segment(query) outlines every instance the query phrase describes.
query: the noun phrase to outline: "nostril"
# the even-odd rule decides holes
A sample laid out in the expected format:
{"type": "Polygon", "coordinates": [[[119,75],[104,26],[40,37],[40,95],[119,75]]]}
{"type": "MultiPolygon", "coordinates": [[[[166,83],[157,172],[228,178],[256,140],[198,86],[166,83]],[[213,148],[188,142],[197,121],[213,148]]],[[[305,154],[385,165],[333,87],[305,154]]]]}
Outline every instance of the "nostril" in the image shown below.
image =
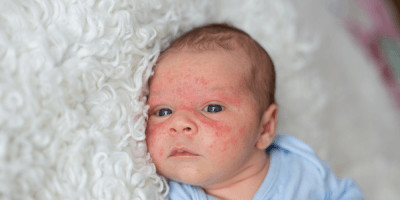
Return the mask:
{"type": "Polygon", "coordinates": [[[183,130],[186,131],[191,131],[191,128],[189,127],[187,127],[183,130]]]}

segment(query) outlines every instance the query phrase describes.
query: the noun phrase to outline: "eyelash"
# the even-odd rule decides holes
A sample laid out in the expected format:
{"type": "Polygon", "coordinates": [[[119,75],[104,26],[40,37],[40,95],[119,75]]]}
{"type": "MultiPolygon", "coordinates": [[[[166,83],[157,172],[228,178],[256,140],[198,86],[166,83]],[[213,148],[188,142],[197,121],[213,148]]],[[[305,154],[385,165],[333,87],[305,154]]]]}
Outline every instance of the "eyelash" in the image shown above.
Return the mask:
{"type": "MultiPolygon", "coordinates": [[[[216,104],[210,104],[201,110],[210,113],[217,113],[223,111],[225,108],[223,106],[216,104]]],[[[155,111],[154,114],[155,115],[159,117],[163,117],[171,114],[174,112],[171,109],[167,108],[162,108],[160,109],[155,111]]]]}

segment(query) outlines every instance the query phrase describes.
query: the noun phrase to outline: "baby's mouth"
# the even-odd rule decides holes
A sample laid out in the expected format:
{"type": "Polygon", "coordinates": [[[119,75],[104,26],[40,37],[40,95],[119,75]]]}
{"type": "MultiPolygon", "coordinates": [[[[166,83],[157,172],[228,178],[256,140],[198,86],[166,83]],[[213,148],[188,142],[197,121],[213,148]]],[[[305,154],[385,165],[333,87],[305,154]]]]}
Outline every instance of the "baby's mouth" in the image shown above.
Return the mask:
{"type": "Polygon", "coordinates": [[[194,153],[189,150],[185,148],[174,148],[171,152],[169,156],[170,157],[192,157],[199,156],[198,154],[194,153]]]}

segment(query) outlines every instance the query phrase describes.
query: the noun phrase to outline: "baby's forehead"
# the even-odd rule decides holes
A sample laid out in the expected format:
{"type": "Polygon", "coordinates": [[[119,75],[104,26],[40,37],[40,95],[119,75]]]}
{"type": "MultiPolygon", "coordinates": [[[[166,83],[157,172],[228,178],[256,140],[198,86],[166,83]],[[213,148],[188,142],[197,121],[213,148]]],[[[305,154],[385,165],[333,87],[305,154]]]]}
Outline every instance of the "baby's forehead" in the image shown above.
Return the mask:
{"type": "MultiPolygon", "coordinates": [[[[203,49],[192,48],[186,47],[187,48],[173,49],[169,49],[161,54],[156,64],[155,69],[162,68],[164,66],[173,65],[173,63],[184,62],[190,64],[198,65],[199,66],[198,70],[201,70],[201,65],[211,65],[218,61],[219,62],[230,62],[235,61],[231,66],[233,68],[240,65],[240,70],[245,70],[244,73],[248,71],[252,66],[252,62],[250,58],[243,49],[239,48],[229,49],[229,50],[221,48],[203,49]],[[226,56],[219,56],[224,55],[226,56]]],[[[219,65],[215,65],[216,67],[219,65]]]]}
{"type": "MultiPolygon", "coordinates": [[[[208,83],[207,86],[211,88],[217,82],[221,82],[222,78],[227,85],[241,85],[241,87],[246,88],[249,78],[250,69],[248,59],[242,59],[244,53],[236,50],[229,50],[229,51],[221,49],[209,50],[205,50],[201,51],[188,49],[184,50],[174,50],[169,52],[165,52],[159,61],[156,66],[154,75],[152,80],[149,84],[154,83],[159,86],[160,82],[169,84],[179,82],[178,80],[188,80],[197,79],[195,85],[202,86],[206,86],[204,83],[208,83]]],[[[185,86],[189,86],[189,81],[185,86]]],[[[194,84],[192,81],[190,84],[194,84]]]]}

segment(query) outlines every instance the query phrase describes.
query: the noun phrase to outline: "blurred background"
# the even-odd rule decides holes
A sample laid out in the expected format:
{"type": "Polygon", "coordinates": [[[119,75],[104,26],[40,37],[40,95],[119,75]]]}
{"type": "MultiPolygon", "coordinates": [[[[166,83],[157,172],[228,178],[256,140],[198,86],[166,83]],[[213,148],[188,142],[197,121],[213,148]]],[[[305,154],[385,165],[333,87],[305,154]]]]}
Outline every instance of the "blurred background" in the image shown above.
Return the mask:
{"type": "Polygon", "coordinates": [[[400,30],[400,0],[324,0],[324,3],[328,10],[344,25],[364,51],[365,54],[373,60],[374,64],[380,73],[380,75],[392,96],[395,100],[400,111],[400,30]]]}
{"type": "MultiPolygon", "coordinates": [[[[280,117],[278,125],[278,132],[293,134],[310,144],[320,157],[328,162],[339,177],[351,177],[360,185],[367,200],[384,199],[396,200],[400,199],[400,152],[399,144],[400,138],[400,65],[399,0],[305,0],[299,1],[291,0],[298,12],[299,27],[317,36],[319,42],[318,47],[313,54],[311,61],[298,73],[293,73],[290,68],[277,69],[278,81],[277,99],[280,104],[280,117]],[[294,94],[297,90],[301,94],[294,94]]],[[[280,52],[275,60],[279,59],[280,52]]]]}

